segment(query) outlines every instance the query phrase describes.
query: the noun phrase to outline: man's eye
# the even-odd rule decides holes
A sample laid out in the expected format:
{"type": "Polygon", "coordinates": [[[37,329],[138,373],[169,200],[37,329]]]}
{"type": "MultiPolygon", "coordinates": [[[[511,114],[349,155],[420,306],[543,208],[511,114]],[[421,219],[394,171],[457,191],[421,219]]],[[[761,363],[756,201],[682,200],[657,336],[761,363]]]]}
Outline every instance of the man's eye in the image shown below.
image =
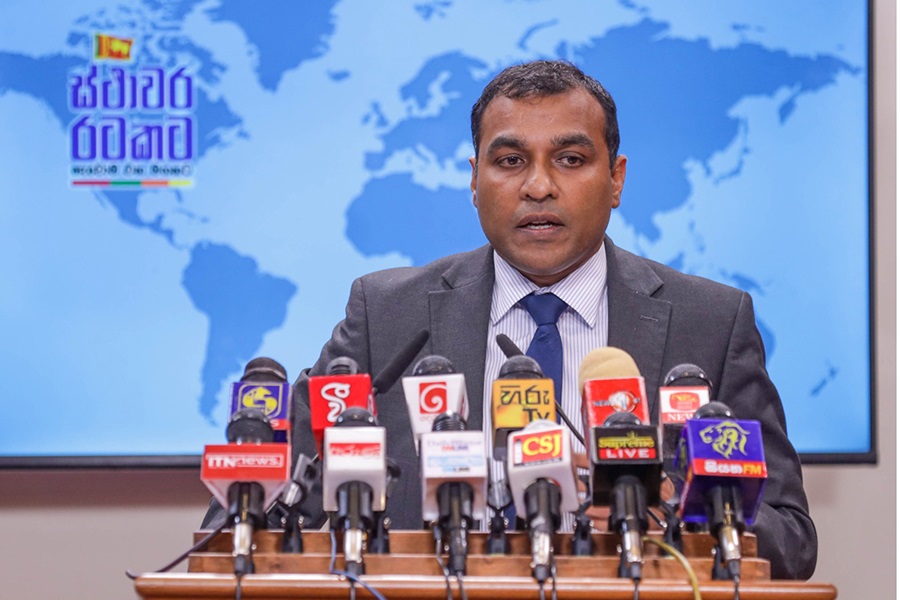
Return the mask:
{"type": "Polygon", "coordinates": [[[564,156],[560,159],[562,163],[566,166],[578,166],[584,163],[582,158],[578,156],[574,156],[568,155],[570,156],[564,156]]]}
{"type": "Polygon", "coordinates": [[[509,167],[521,165],[522,161],[521,157],[517,156],[507,156],[502,158],[497,162],[501,166],[505,166],[509,167]]]}

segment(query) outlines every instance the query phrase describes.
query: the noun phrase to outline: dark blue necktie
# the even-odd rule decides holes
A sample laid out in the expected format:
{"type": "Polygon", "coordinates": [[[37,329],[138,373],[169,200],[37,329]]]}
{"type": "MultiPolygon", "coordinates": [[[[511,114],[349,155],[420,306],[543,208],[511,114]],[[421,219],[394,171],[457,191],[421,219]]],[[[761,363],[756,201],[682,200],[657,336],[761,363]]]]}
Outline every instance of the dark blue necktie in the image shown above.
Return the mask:
{"type": "MultiPolygon", "coordinates": [[[[552,293],[544,294],[531,294],[523,298],[519,302],[529,313],[538,326],[533,338],[527,350],[526,354],[536,360],[546,376],[554,381],[555,395],[557,400],[561,399],[562,371],[562,360],[563,354],[561,338],[557,325],[559,317],[568,305],[552,293]]],[[[511,529],[515,528],[516,511],[514,505],[510,505],[504,512],[511,529]]]]}
{"type": "Polygon", "coordinates": [[[537,361],[546,376],[554,381],[556,399],[561,401],[562,385],[562,371],[563,353],[561,337],[557,325],[558,319],[568,306],[565,302],[552,293],[532,294],[521,299],[520,303],[529,313],[538,327],[526,353],[537,361]]]}

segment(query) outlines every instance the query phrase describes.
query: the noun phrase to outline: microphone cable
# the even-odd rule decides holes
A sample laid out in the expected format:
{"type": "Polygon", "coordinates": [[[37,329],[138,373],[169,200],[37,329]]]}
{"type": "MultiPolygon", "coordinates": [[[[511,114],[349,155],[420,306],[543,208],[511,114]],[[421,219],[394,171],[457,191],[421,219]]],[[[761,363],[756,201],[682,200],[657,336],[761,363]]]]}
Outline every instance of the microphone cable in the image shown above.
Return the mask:
{"type": "MultiPolygon", "coordinates": [[[[688,576],[689,582],[692,589],[693,600],[701,600],[699,582],[695,572],[690,563],[683,553],[673,546],[661,540],[647,536],[641,538],[645,543],[649,543],[657,546],[667,552],[678,561],[688,576]]],[[[635,587],[635,592],[637,595],[637,581],[635,587]]]]}
{"type": "MultiPolygon", "coordinates": [[[[441,529],[435,522],[433,525],[433,533],[435,540],[435,558],[444,576],[445,582],[446,596],[447,600],[453,600],[452,588],[451,586],[449,569],[444,561],[442,557],[443,547],[443,538],[441,529]]],[[[460,593],[461,600],[467,600],[467,593],[466,593],[461,573],[457,572],[455,575],[460,593]]]]}
{"type": "Polygon", "coordinates": [[[367,590],[373,596],[378,600],[386,600],[386,598],[372,586],[355,575],[347,571],[336,569],[337,547],[337,538],[335,529],[331,529],[330,535],[331,543],[331,554],[329,568],[331,574],[345,577],[350,583],[350,596],[351,600],[355,600],[356,595],[354,583],[357,583],[367,590]]]}
{"type": "MultiPolygon", "coordinates": [[[[189,557],[190,554],[205,549],[211,540],[224,530],[228,523],[227,521],[207,535],[188,550],[166,565],[151,573],[162,573],[167,572],[189,557]]],[[[126,569],[125,573],[128,578],[134,580],[142,574],[136,573],[129,569],[126,569]]]]}

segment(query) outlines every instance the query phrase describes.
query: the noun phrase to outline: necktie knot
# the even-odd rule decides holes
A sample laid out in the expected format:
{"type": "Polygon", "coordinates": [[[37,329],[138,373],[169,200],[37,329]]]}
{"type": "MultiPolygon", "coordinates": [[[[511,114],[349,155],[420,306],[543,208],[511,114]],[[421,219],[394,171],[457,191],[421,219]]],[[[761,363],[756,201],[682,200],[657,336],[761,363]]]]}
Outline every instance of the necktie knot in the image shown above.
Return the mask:
{"type": "Polygon", "coordinates": [[[521,299],[520,303],[529,313],[538,326],[549,325],[555,325],[561,315],[568,306],[565,301],[550,292],[545,294],[531,294],[521,299]]]}

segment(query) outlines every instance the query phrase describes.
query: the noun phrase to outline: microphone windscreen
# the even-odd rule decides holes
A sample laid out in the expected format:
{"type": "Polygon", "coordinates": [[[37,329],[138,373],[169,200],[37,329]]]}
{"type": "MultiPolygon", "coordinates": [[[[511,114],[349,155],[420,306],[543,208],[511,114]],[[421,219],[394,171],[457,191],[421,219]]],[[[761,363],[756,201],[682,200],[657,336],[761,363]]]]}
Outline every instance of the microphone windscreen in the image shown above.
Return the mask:
{"type": "Polygon", "coordinates": [[[694,419],[713,419],[730,418],[734,420],[735,416],[731,408],[723,403],[717,401],[713,401],[700,407],[697,410],[691,418],[694,419]]]}
{"type": "Polygon", "coordinates": [[[226,435],[229,442],[234,443],[268,443],[274,440],[274,431],[270,422],[263,411],[253,408],[244,408],[234,413],[229,420],[226,429],[226,435]]]}
{"type": "Polygon", "coordinates": [[[496,336],[496,340],[501,350],[507,358],[511,358],[515,356],[525,355],[520,348],[506,335],[501,333],[496,336]]]}
{"type": "Polygon", "coordinates": [[[444,356],[436,355],[429,355],[419,360],[414,367],[412,373],[413,376],[452,374],[456,373],[456,369],[450,360],[444,356]]]}
{"type": "Polygon", "coordinates": [[[287,381],[287,373],[284,367],[278,362],[273,359],[266,357],[256,357],[249,361],[246,366],[240,381],[250,383],[275,382],[283,382],[287,381]]]}
{"type": "Polygon", "coordinates": [[[501,366],[498,377],[500,379],[525,379],[544,378],[543,372],[537,361],[533,358],[526,355],[516,355],[507,359],[501,366]]]}
{"type": "Polygon", "coordinates": [[[377,422],[373,415],[365,409],[358,407],[350,407],[341,413],[335,421],[334,426],[337,427],[377,427],[377,422]]]}
{"type": "Polygon", "coordinates": [[[621,412],[617,411],[610,414],[606,419],[603,426],[628,426],[641,425],[640,419],[632,413],[628,412],[621,412]]]}
{"type": "Polygon", "coordinates": [[[326,367],[326,375],[356,375],[359,371],[359,367],[357,362],[352,358],[344,356],[338,356],[329,362],[326,367]]]}
{"type": "Polygon", "coordinates": [[[677,381],[682,386],[703,386],[712,387],[710,379],[702,368],[694,364],[687,363],[677,365],[668,371],[664,379],[663,386],[670,386],[677,381]]]}
{"type": "Polygon", "coordinates": [[[633,358],[626,351],[610,346],[594,349],[586,355],[579,368],[579,390],[583,389],[585,381],[600,379],[640,377],[640,372],[633,358]]]}

